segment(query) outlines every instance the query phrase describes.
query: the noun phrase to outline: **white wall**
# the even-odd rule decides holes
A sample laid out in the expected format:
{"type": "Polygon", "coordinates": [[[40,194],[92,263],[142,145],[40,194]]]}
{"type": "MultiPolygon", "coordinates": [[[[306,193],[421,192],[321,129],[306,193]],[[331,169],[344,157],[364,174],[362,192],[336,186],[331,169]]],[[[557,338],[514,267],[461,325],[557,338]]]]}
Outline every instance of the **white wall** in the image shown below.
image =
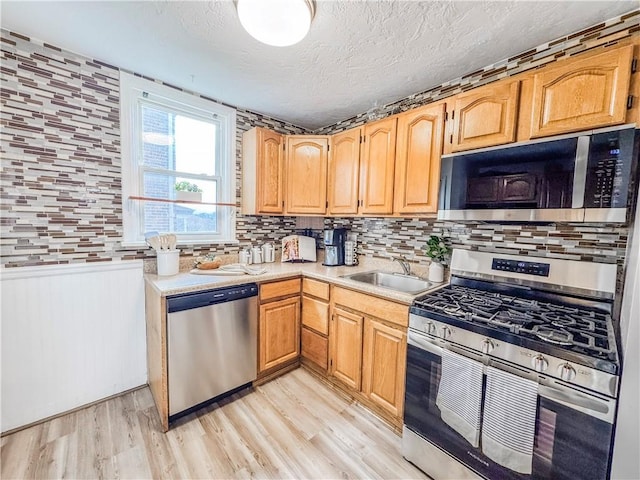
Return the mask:
{"type": "Polygon", "coordinates": [[[128,261],[14,268],[2,270],[1,287],[1,419],[0,427],[3,432],[46,418],[147,383],[144,302],[143,263],[139,261],[128,261]]]}
{"type": "Polygon", "coordinates": [[[640,208],[638,208],[627,252],[627,267],[621,312],[621,330],[623,357],[623,365],[617,425],[615,437],[614,450],[611,478],[617,480],[640,480],[640,316],[640,208]]]}

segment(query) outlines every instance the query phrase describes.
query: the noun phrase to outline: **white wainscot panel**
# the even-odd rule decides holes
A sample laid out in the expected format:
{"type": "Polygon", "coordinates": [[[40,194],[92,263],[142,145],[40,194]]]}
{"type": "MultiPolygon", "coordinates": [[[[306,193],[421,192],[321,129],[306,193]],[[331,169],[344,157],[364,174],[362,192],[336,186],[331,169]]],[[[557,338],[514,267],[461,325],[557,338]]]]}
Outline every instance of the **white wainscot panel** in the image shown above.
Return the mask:
{"type": "Polygon", "coordinates": [[[1,428],[3,432],[64,412],[147,383],[144,299],[143,262],[138,260],[111,262],[100,264],[77,264],[3,269],[1,275],[1,428]]]}

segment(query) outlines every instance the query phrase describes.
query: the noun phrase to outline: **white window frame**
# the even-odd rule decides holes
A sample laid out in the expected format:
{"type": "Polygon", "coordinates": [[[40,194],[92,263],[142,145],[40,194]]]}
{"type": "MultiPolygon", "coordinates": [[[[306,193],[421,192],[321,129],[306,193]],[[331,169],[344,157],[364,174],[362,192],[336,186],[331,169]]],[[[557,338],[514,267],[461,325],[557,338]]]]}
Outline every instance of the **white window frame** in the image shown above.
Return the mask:
{"type": "MultiPolygon", "coordinates": [[[[143,197],[142,137],[140,113],[142,104],[155,105],[183,113],[191,117],[201,118],[205,120],[215,118],[220,127],[221,133],[218,138],[218,149],[221,161],[219,174],[221,179],[217,184],[218,202],[236,204],[236,110],[143,78],[120,71],[120,118],[122,169],[123,235],[122,247],[138,247],[145,246],[142,216],[145,201],[130,199],[134,196],[143,197]]],[[[194,233],[160,232],[161,233],[176,233],[179,245],[190,245],[224,243],[236,243],[236,206],[218,206],[217,213],[218,233],[194,233]]]]}

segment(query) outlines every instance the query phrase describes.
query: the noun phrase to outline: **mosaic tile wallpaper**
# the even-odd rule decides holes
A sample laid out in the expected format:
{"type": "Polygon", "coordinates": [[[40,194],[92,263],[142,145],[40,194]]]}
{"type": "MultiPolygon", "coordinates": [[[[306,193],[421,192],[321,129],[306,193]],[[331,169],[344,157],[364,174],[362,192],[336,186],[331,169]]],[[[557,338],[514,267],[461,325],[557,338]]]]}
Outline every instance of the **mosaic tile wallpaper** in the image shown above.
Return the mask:
{"type": "MultiPolygon", "coordinates": [[[[1,114],[0,153],[2,157],[0,244],[0,261],[4,267],[155,257],[150,249],[121,249],[122,219],[118,68],[6,30],[1,30],[1,114]]],[[[617,226],[553,225],[548,226],[442,222],[424,218],[326,218],[324,226],[346,225],[359,235],[360,254],[372,257],[403,254],[416,263],[428,263],[423,253],[426,240],[431,232],[444,234],[453,246],[498,252],[529,254],[623,264],[629,229],[617,226]]],[[[640,9],[515,56],[381,108],[375,115],[379,118],[420,106],[495,80],[522,72],[566,56],[637,34],[640,30],[640,9]]],[[[244,216],[237,212],[238,244],[181,247],[183,257],[213,251],[222,254],[233,254],[249,244],[276,241],[300,227],[295,217],[244,216]]],[[[245,110],[237,109],[237,204],[241,197],[241,134],[253,126],[262,126],[287,134],[332,134],[368,122],[367,112],[312,132],[282,121],[245,110]]]]}
{"type": "MultiPolygon", "coordinates": [[[[2,65],[0,91],[2,106],[0,148],[2,156],[0,247],[1,263],[7,267],[154,257],[155,253],[146,248],[135,250],[121,248],[122,214],[119,106],[119,72],[117,68],[2,29],[1,36],[2,65]]],[[[237,253],[239,248],[255,243],[278,240],[284,233],[293,231],[295,218],[244,216],[238,213],[236,227],[240,244],[183,247],[181,255],[197,255],[204,252],[237,253]]],[[[237,109],[237,205],[241,203],[241,134],[254,126],[262,126],[287,134],[307,133],[299,127],[246,110],[237,109]]]]}

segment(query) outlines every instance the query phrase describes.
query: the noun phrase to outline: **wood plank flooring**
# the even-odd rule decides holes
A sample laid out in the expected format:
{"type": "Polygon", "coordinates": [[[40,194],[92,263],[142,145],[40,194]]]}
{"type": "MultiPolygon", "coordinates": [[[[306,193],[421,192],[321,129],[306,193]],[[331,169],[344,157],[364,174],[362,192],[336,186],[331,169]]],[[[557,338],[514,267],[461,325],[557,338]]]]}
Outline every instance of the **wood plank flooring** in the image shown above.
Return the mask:
{"type": "Polygon", "coordinates": [[[178,421],[167,434],[162,434],[149,389],[144,388],[7,436],[2,437],[0,475],[1,479],[39,479],[54,478],[93,479],[142,478],[164,479],[291,478],[328,479],[371,478],[396,479],[401,478],[422,479],[428,477],[401,457],[400,449],[401,439],[385,424],[359,405],[344,399],[304,369],[300,368],[246,393],[238,394],[178,421]]]}

